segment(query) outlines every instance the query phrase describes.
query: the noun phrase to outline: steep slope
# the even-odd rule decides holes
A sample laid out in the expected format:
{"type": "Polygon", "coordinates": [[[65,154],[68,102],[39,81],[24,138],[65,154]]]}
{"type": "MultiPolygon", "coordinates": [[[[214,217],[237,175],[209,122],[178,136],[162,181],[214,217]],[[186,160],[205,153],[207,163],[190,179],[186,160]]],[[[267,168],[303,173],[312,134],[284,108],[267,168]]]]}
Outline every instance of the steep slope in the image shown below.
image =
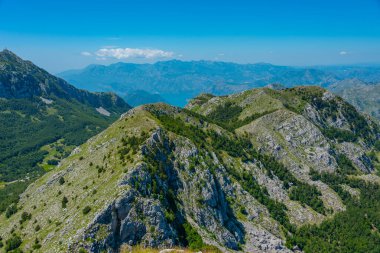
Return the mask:
{"type": "MultiPolygon", "coordinates": [[[[274,131],[282,135],[280,139],[272,141],[271,153],[279,149],[275,144],[289,148],[299,147],[303,150],[307,149],[300,144],[318,141],[321,135],[321,143],[314,143],[316,149],[323,147],[322,142],[345,151],[347,156],[363,171],[370,172],[373,168],[365,154],[377,140],[379,131],[378,125],[366,116],[359,113],[353,106],[336,96],[319,87],[298,87],[284,90],[260,89],[251,90],[242,93],[225,97],[215,97],[205,94],[195,99],[186,107],[203,115],[232,131],[240,133],[250,133],[262,138],[264,133],[258,133],[258,131],[270,131],[272,126],[274,131]],[[302,139],[302,143],[293,143],[297,136],[292,136],[290,132],[305,131],[310,126],[311,136],[310,140],[302,139]],[[357,147],[357,152],[363,155],[360,159],[349,153],[344,147],[357,147]],[[284,144],[280,145],[284,140],[284,144]]],[[[304,162],[304,158],[310,157],[323,158],[322,154],[296,155],[300,161],[304,162]]],[[[325,164],[333,165],[329,156],[325,164]]],[[[262,140],[256,140],[262,149],[262,140]]],[[[326,147],[325,152],[329,151],[331,147],[326,147]]],[[[303,136],[302,132],[298,135],[303,136]]]]}
{"type": "Polygon", "coordinates": [[[132,90],[143,89],[150,93],[158,93],[167,101],[171,104],[179,106],[184,106],[187,102],[187,100],[203,92],[212,93],[218,95],[230,94],[257,87],[262,87],[269,84],[277,82],[289,86],[309,84],[324,85],[338,81],[333,74],[318,70],[307,68],[298,68],[274,65],[261,63],[257,64],[239,64],[223,62],[201,61],[196,61],[186,62],[175,60],[171,61],[159,62],[152,64],[140,64],[118,63],[107,66],[97,65],[91,65],[82,70],[62,72],[59,76],[81,88],[90,89],[95,89],[101,91],[113,91],[120,95],[132,90]]]}
{"type": "Polygon", "coordinates": [[[371,116],[380,120],[380,83],[366,83],[358,79],[346,79],[331,85],[327,88],[333,93],[338,95],[343,98],[351,104],[355,106],[359,111],[364,112],[371,116]]]}
{"type": "Polygon", "coordinates": [[[12,202],[17,201],[17,195],[25,189],[26,185],[45,171],[52,168],[76,146],[81,144],[89,138],[104,129],[122,114],[130,108],[120,97],[111,93],[93,93],[75,88],[63,80],[53,76],[30,62],[23,60],[7,49],[0,53],[0,123],[1,127],[0,138],[0,185],[0,213],[12,202]]]}
{"type": "MultiPolygon", "coordinates": [[[[362,229],[358,238],[367,240],[355,252],[369,252],[378,250],[379,236],[370,234],[379,226],[377,213],[379,188],[362,180],[380,180],[372,172],[377,163],[372,156],[367,156],[379,138],[378,126],[364,117],[342,100],[319,88],[307,87],[277,91],[260,89],[224,97],[217,97],[205,94],[193,100],[185,110],[162,104],[148,105],[132,109],[107,129],[78,148],[53,171],[49,172],[30,186],[22,196],[18,206],[0,217],[2,242],[17,242],[15,248],[45,252],[117,252],[122,245],[142,245],[148,247],[170,247],[175,245],[197,249],[216,247],[224,251],[263,252],[289,252],[293,249],[301,248],[308,252],[335,252],[323,248],[311,250],[314,241],[305,237],[310,234],[304,224],[324,224],[345,215],[363,222],[364,215],[353,216],[352,201],[367,201],[368,193],[373,199],[356,206],[362,212],[366,203],[366,224],[373,224],[362,229]],[[341,132],[323,132],[330,128],[349,132],[350,141],[342,140],[341,132]],[[359,153],[350,154],[348,147],[354,147],[359,153]],[[366,131],[356,129],[359,122],[366,131]]],[[[355,251],[359,244],[347,245],[355,251]]]]}

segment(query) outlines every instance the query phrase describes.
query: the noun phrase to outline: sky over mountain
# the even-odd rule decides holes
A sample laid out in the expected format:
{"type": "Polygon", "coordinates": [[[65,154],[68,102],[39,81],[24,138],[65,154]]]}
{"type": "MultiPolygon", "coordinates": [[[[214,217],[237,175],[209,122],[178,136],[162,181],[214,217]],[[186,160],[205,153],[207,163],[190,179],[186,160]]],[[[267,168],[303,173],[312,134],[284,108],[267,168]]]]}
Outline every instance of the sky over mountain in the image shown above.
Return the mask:
{"type": "Polygon", "coordinates": [[[333,64],[380,63],[380,2],[376,0],[350,0],[346,1],[308,0],[297,0],[283,1],[277,0],[259,1],[255,0],[217,1],[213,0],[205,1],[196,0],[192,1],[147,0],[143,1],[130,0],[124,1],[118,0],[102,1],[98,0],[68,1],[24,0],[0,0],[0,48],[6,47],[46,68],[50,71],[57,72],[71,68],[78,68],[93,63],[107,64],[120,61],[131,62],[153,62],[166,59],[231,61],[242,63],[267,62],[284,65],[310,65],[333,64]]]}

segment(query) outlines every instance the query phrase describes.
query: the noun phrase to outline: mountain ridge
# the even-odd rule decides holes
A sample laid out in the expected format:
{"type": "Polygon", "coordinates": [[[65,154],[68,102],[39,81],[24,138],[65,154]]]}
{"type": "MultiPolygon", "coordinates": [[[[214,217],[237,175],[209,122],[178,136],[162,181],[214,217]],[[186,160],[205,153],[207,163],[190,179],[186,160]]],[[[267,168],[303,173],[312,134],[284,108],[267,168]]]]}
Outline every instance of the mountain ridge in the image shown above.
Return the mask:
{"type": "Polygon", "coordinates": [[[0,230],[0,235],[6,240],[19,236],[21,243],[17,246],[23,249],[37,248],[45,252],[72,252],[79,251],[100,252],[104,249],[116,253],[122,246],[169,247],[188,247],[197,241],[196,249],[207,248],[209,244],[225,252],[289,252],[302,250],[306,252],[333,252],[339,247],[350,247],[361,252],[375,252],[378,248],[378,236],[370,236],[371,226],[361,228],[357,244],[347,244],[356,230],[366,219],[376,227],[376,197],[380,191],[368,179],[377,180],[378,162],[370,155],[379,139],[379,126],[340,98],[319,87],[299,87],[277,91],[265,88],[246,91],[238,94],[220,97],[205,94],[193,99],[185,109],[161,103],[137,107],[129,111],[108,128],[79,147],[53,171],[36,181],[22,196],[16,212],[8,218],[1,214],[0,220],[4,226],[0,230]],[[342,231],[329,231],[333,239],[339,234],[346,236],[341,243],[323,242],[323,233],[315,223],[323,227],[342,228],[340,224],[342,215],[349,227],[342,231]],[[363,206],[371,206],[364,217],[361,205],[355,204],[359,193],[363,206]],[[319,231],[314,240],[309,237],[311,231],[319,231]]]}
{"type": "Polygon", "coordinates": [[[61,159],[69,155],[72,149],[107,127],[112,122],[131,107],[115,94],[111,93],[91,93],[87,91],[77,89],[65,81],[50,74],[29,61],[25,61],[10,51],[5,50],[0,53],[0,122],[2,129],[0,136],[0,212],[4,212],[9,205],[18,201],[18,195],[24,190],[26,186],[41,175],[55,167],[61,159]]]}

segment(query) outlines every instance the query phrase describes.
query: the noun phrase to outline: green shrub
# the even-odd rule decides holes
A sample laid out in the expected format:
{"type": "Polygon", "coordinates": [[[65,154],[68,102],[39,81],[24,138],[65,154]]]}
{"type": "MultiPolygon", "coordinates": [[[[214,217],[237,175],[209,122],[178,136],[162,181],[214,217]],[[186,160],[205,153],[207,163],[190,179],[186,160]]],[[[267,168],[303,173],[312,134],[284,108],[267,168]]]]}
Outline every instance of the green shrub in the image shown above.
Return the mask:
{"type": "Polygon", "coordinates": [[[17,235],[11,235],[13,236],[6,241],[6,245],[5,249],[7,253],[8,252],[16,249],[20,247],[19,246],[23,243],[22,242],[21,238],[17,235]]]}
{"type": "Polygon", "coordinates": [[[32,217],[32,215],[31,214],[27,212],[23,212],[21,216],[20,224],[21,223],[22,223],[26,221],[31,219],[32,217]]]}
{"type": "Polygon", "coordinates": [[[68,200],[66,196],[64,196],[62,200],[62,208],[66,208],[67,206],[68,200]]]}
{"type": "Polygon", "coordinates": [[[205,245],[201,237],[198,233],[190,224],[186,222],[186,223],[183,224],[184,231],[185,229],[187,244],[188,242],[188,247],[192,250],[202,250],[205,245]]]}
{"type": "Polygon", "coordinates": [[[18,205],[13,204],[9,206],[6,211],[6,217],[8,218],[10,217],[18,211],[17,206],[18,205]]]}
{"type": "Polygon", "coordinates": [[[52,159],[50,160],[48,160],[47,163],[49,165],[55,165],[53,166],[58,165],[59,161],[60,160],[52,159]]]}
{"type": "Polygon", "coordinates": [[[357,172],[357,171],[353,164],[352,165],[352,161],[348,159],[345,155],[341,154],[340,154],[336,156],[336,160],[338,164],[339,168],[339,172],[345,175],[348,174],[356,174],[357,172]]]}
{"type": "Polygon", "coordinates": [[[59,180],[59,184],[62,185],[66,182],[65,181],[64,177],[60,177],[59,180]]]}
{"type": "Polygon", "coordinates": [[[87,214],[91,211],[91,207],[89,206],[87,206],[83,208],[82,212],[85,216],[87,214]]]}
{"type": "Polygon", "coordinates": [[[175,216],[173,212],[169,211],[165,211],[165,216],[166,220],[170,223],[174,222],[175,218],[175,216]]]}
{"type": "Polygon", "coordinates": [[[36,249],[40,249],[42,246],[39,242],[38,238],[36,238],[33,246],[31,247],[36,250],[36,249]]]}
{"type": "Polygon", "coordinates": [[[378,151],[380,151],[380,140],[377,140],[374,145],[375,149],[378,151]]]}
{"type": "Polygon", "coordinates": [[[80,248],[79,251],[79,253],[87,253],[87,250],[83,249],[85,248],[80,248]]]}
{"type": "Polygon", "coordinates": [[[309,185],[304,183],[303,183],[291,188],[289,195],[290,199],[296,201],[298,201],[309,206],[318,213],[325,214],[325,208],[323,202],[323,201],[318,197],[322,195],[320,191],[314,186],[309,185]]]}

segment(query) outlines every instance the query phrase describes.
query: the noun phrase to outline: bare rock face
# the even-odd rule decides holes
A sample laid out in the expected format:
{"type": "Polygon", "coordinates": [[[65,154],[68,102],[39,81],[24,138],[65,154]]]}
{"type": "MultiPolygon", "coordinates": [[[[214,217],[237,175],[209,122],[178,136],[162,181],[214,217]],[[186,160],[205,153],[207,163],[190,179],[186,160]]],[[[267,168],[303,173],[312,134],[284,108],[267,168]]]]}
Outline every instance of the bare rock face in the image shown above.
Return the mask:
{"type": "Polygon", "coordinates": [[[95,246],[87,246],[96,252],[109,248],[117,249],[123,244],[135,245],[141,244],[147,247],[170,247],[183,243],[180,238],[181,226],[187,215],[192,217],[193,221],[200,227],[204,227],[216,237],[217,241],[227,248],[238,249],[238,244],[244,241],[244,232],[241,224],[237,221],[229,207],[219,181],[207,170],[196,169],[190,172],[189,165],[184,164],[181,168],[175,166],[175,160],[169,161],[169,155],[181,157],[181,161],[185,161],[191,158],[198,159],[195,147],[188,143],[176,140],[176,144],[172,143],[162,130],[158,129],[146,142],[142,149],[143,155],[154,157],[159,164],[164,164],[162,169],[165,174],[165,179],[149,172],[148,164],[143,163],[129,170],[120,183],[120,187],[128,187],[123,196],[116,200],[100,213],[90,226],[83,237],[94,236],[103,225],[107,227],[108,235],[101,245],[97,242],[95,246]],[[170,198],[177,203],[164,203],[168,200],[161,201],[155,195],[152,183],[164,191],[162,198],[171,193],[170,198]],[[206,183],[202,186],[198,185],[200,180],[206,183]],[[192,172],[191,179],[184,179],[192,172]],[[168,219],[168,213],[174,217],[168,219]],[[173,209],[172,204],[179,205],[173,209]]]}
{"type": "Polygon", "coordinates": [[[353,163],[355,165],[362,171],[366,173],[370,173],[374,171],[374,168],[370,158],[366,155],[366,149],[359,145],[354,143],[345,142],[338,145],[339,149],[339,151],[348,157],[353,163]]]}
{"type": "Polygon", "coordinates": [[[334,172],[337,168],[337,163],[331,153],[331,147],[329,143],[318,128],[302,116],[291,112],[280,110],[273,113],[266,115],[254,122],[243,127],[238,130],[252,135],[255,141],[262,149],[287,162],[296,174],[308,174],[310,169],[306,170],[303,169],[303,164],[318,171],[325,171],[334,172]]]}

